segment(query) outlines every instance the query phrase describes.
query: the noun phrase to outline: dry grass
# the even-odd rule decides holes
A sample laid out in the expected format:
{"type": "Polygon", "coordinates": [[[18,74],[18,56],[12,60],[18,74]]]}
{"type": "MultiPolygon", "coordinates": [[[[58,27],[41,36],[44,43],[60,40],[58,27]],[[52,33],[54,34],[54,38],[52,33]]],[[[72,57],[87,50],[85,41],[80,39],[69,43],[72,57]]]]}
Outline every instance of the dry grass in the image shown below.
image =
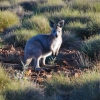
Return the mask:
{"type": "Polygon", "coordinates": [[[2,31],[15,25],[19,25],[20,21],[19,23],[19,17],[18,19],[17,15],[12,12],[8,11],[0,11],[0,21],[1,19],[0,24],[0,31],[2,31]]]}
{"type": "Polygon", "coordinates": [[[24,27],[29,29],[33,29],[37,31],[37,33],[41,34],[39,33],[45,33],[43,34],[51,32],[50,31],[49,21],[48,20],[45,16],[41,15],[36,15],[34,16],[33,16],[29,19],[23,23],[24,27]]]}

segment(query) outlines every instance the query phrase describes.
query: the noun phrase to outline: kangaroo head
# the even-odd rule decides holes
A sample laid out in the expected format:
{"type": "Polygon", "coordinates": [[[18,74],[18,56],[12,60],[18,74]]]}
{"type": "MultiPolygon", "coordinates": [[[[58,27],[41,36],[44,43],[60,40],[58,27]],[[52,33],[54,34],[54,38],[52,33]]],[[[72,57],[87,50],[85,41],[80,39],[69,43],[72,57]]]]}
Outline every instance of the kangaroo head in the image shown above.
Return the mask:
{"type": "Polygon", "coordinates": [[[52,29],[51,34],[56,38],[62,35],[62,28],[64,25],[64,20],[62,20],[57,24],[56,24],[52,21],[50,21],[50,26],[52,29]]]}

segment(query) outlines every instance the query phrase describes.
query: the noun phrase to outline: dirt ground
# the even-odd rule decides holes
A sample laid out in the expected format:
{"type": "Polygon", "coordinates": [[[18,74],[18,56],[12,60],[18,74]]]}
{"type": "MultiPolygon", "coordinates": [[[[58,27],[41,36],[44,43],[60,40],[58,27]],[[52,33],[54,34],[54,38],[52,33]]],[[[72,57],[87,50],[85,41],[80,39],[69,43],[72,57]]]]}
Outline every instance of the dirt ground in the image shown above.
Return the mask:
{"type": "Polygon", "coordinates": [[[55,73],[59,74],[63,72],[65,76],[71,77],[70,76],[76,77],[75,78],[80,76],[81,75],[81,71],[77,66],[76,62],[74,61],[74,57],[77,51],[78,50],[72,50],[74,49],[69,50],[64,48],[61,48],[58,57],[57,55],[57,59],[53,64],[49,65],[51,64],[44,66],[43,65],[39,71],[35,71],[32,66],[32,65],[29,66],[27,70],[26,70],[23,75],[22,67],[21,62],[24,56],[24,52],[22,48],[20,47],[16,47],[18,48],[13,47],[13,45],[8,45],[2,48],[0,48],[0,59],[2,63],[5,67],[5,69],[8,73],[9,74],[11,79],[14,79],[16,76],[19,80],[20,79],[23,77],[24,74],[24,78],[25,76],[29,81],[33,81],[40,84],[41,83],[42,83],[45,78],[52,78],[53,73],[55,73]]]}

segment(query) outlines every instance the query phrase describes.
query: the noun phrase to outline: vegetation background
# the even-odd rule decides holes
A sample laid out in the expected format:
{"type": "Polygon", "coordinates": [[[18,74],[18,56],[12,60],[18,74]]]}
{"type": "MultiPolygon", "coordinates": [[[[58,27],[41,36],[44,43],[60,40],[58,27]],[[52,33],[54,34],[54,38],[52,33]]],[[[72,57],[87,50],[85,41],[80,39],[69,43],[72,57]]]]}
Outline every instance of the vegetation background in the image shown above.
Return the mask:
{"type": "MultiPolygon", "coordinates": [[[[13,81],[5,70],[4,66],[0,65],[0,100],[100,100],[100,52],[100,18],[100,0],[0,0],[0,46],[1,48],[8,44],[12,44],[16,47],[20,47],[24,48],[26,42],[29,38],[38,34],[48,34],[50,31],[49,21],[52,20],[56,22],[58,22],[63,19],[65,20],[65,25],[63,29],[63,43],[61,48],[64,48],[70,50],[70,49],[74,49],[78,51],[74,57],[74,61],[76,62],[76,66],[80,69],[82,69],[82,74],[80,78],[70,77],[65,77],[64,73],[63,72],[59,75],[55,73],[52,79],[46,79],[44,83],[45,84],[45,88],[37,88],[37,86],[30,82],[26,80],[22,80],[18,81],[17,79],[14,80],[13,81]]],[[[58,60],[60,60],[61,55],[58,55],[58,60]]],[[[53,62],[52,60],[51,63],[53,62]]]]}

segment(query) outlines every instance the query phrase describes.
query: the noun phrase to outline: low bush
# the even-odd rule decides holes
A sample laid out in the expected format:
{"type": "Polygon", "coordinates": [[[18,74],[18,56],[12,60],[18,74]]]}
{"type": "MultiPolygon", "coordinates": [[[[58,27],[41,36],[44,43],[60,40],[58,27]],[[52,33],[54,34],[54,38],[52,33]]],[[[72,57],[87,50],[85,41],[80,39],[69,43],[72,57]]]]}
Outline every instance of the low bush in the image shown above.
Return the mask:
{"type": "Polygon", "coordinates": [[[90,36],[90,32],[89,32],[87,27],[87,23],[83,23],[79,21],[73,21],[69,22],[69,23],[65,25],[65,30],[68,30],[75,33],[77,36],[82,38],[90,36]]]}
{"type": "Polygon", "coordinates": [[[70,96],[70,99],[68,100],[99,100],[100,99],[99,94],[99,90],[100,92],[99,87],[99,80],[100,82],[99,76],[100,74],[98,72],[94,71],[88,71],[88,72],[83,74],[83,76],[79,79],[77,79],[79,80],[75,82],[76,84],[70,96]]]}
{"type": "MultiPolygon", "coordinates": [[[[99,86],[98,82],[100,81],[99,79],[100,79],[99,77],[100,73],[99,73],[95,71],[91,71],[87,70],[89,71],[83,72],[83,73],[80,77],[75,79],[75,78],[70,79],[70,78],[63,75],[64,74],[57,75],[57,74],[53,76],[53,78],[48,80],[47,82],[46,80],[46,87],[45,89],[46,95],[54,95],[54,94],[59,96],[62,99],[67,100],[65,99],[72,100],[95,100],[95,98],[97,98],[98,94],[99,96],[99,86]]],[[[99,99],[96,99],[97,100],[99,100],[100,99],[98,96],[99,99]]]]}
{"type": "Polygon", "coordinates": [[[59,11],[66,6],[63,0],[58,0],[56,3],[56,0],[48,0],[47,2],[43,4],[38,7],[39,12],[43,13],[44,12],[54,12],[59,11]]]}
{"type": "MultiPolygon", "coordinates": [[[[22,79],[19,81],[15,78],[16,79],[11,79],[9,78],[9,74],[6,73],[10,73],[7,69],[6,72],[4,68],[0,66],[0,100],[62,100],[55,95],[50,96],[52,97],[48,96],[48,97],[43,96],[43,90],[39,88],[33,83],[26,80],[22,79]]],[[[12,76],[16,74],[12,73],[13,74],[12,76]]],[[[15,75],[14,77],[16,77],[15,75]]]]}
{"type": "Polygon", "coordinates": [[[100,1],[98,0],[91,0],[93,1],[89,0],[80,0],[82,1],[78,0],[73,0],[71,3],[70,7],[74,9],[81,10],[85,12],[90,11],[100,11],[99,8],[98,4],[99,5],[100,5],[100,1]]]}
{"type": "Polygon", "coordinates": [[[37,11],[38,3],[40,2],[36,1],[23,1],[25,2],[20,2],[20,4],[24,9],[24,10],[28,11],[32,11],[36,12],[37,11]]]}
{"type": "Polygon", "coordinates": [[[94,35],[96,36],[93,36],[83,42],[81,46],[81,51],[88,55],[90,58],[95,60],[95,56],[96,57],[99,55],[100,51],[100,36],[98,35],[94,35]]]}
{"type": "Polygon", "coordinates": [[[15,25],[17,25],[21,22],[19,22],[19,17],[18,19],[17,15],[12,12],[8,11],[0,11],[0,21],[1,19],[0,24],[0,31],[2,31],[6,29],[15,25]]]}
{"type": "Polygon", "coordinates": [[[63,37],[63,41],[62,46],[67,48],[74,47],[72,48],[77,48],[81,45],[80,38],[75,34],[73,34],[69,32],[64,32],[63,37]]]}
{"type": "Polygon", "coordinates": [[[69,8],[62,8],[64,9],[60,9],[62,10],[58,12],[55,12],[51,14],[48,16],[50,20],[51,19],[52,19],[56,21],[63,19],[64,19],[66,23],[69,23],[71,21],[80,21],[84,22],[88,21],[88,17],[85,16],[83,12],[79,12],[78,10],[73,10],[69,8]]]}
{"type": "Polygon", "coordinates": [[[7,0],[0,0],[0,2],[5,1],[7,0]]]}
{"type": "Polygon", "coordinates": [[[73,58],[74,61],[77,66],[77,68],[81,68],[82,69],[87,68],[91,68],[91,70],[94,66],[93,62],[91,62],[91,61],[87,55],[85,53],[77,51],[74,55],[73,58]]]}
{"type": "Polygon", "coordinates": [[[94,3],[93,8],[92,8],[94,12],[100,12],[100,1],[99,3],[95,2],[97,3],[94,3]]]}
{"type": "Polygon", "coordinates": [[[45,93],[45,94],[50,96],[55,95],[57,95],[62,96],[60,95],[66,92],[67,93],[73,89],[73,84],[74,86],[73,82],[71,82],[69,78],[64,77],[64,75],[63,74],[59,75],[55,74],[52,79],[46,81],[45,86],[46,84],[45,93]]]}
{"type": "Polygon", "coordinates": [[[0,94],[1,92],[1,91],[5,90],[8,86],[10,83],[11,85],[9,77],[8,76],[8,75],[1,66],[1,63],[0,65],[0,94]]]}
{"type": "Polygon", "coordinates": [[[24,46],[27,40],[36,35],[36,31],[32,30],[20,29],[22,30],[17,30],[15,33],[16,39],[16,43],[18,43],[20,45],[24,46]]]}
{"type": "Polygon", "coordinates": [[[90,33],[95,33],[100,31],[100,13],[88,13],[87,16],[90,17],[90,20],[87,24],[88,31],[92,32],[90,33]]]}
{"type": "Polygon", "coordinates": [[[36,35],[38,33],[36,31],[32,30],[22,29],[18,29],[20,30],[17,30],[12,33],[13,35],[10,36],[4,39],[5,42],[9,44],[12,44],[16,46],[20,46],[24,47],[27,40],[36,35]]]}
{"type": "Polygon", "coordinates": [[[10,7],[11,6],[9,2],[6,0],[1,1],[3,0],[1,0],[0,3],[0,9],[3,8],[10,7]]]}
{"type": "Polygon", "coordinates": [[[37,31],[39,33],[49,33],[50,32],[50,28],[48,19],[42,15],[36,15],[27,20],[23,22],[23,26],[28,29],[33,29],[37,31]]]}

